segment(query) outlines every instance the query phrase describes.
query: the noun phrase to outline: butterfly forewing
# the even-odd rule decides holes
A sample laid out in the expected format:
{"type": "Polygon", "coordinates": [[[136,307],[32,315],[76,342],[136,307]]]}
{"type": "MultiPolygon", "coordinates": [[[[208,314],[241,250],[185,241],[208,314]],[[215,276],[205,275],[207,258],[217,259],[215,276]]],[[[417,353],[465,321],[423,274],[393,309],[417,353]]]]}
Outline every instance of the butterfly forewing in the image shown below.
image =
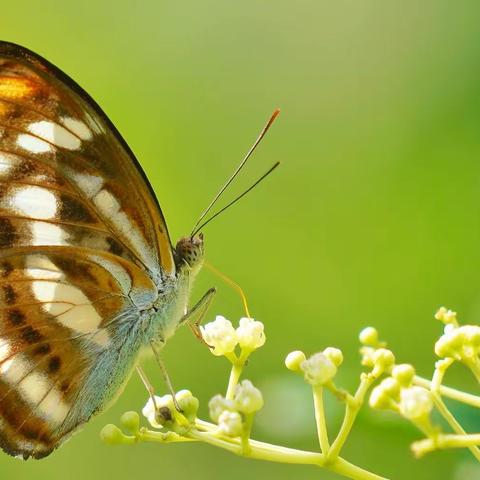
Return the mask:
{"type": "MultiPolygon", "coordinates": [[[[121,242],[122,249],[117,245],[111,246],[103,241],[103,248],[126,257],[133,256],[155,276],[174,274],[174,266],[168,234],[162,215],[149,184],[130,150],[109,120],[92,99],[74,82],[48,62],[34,54],[18,47],[0,42],[0,155],[14,155],[18,162],[10,168],[9,157],[2,158],[0,171],[5,182],[11,181],[11,176],[26,171],[34,164],[40,169],[51,167],[55,176],[65,183],[96,211],[110,231],[114,232],[116,240],[121,242]]],[[[74,207],[69,211],[74,215],[74,207]]]]}
{"type": "Polygon", "coordinates": [[[49,454],[75,429],[104,407],[124,381],[140,346],[141,337],[136,330],[143,315],[148,315],[164,279],[175,274],[172,252],[164,219],[149,184],[128,147],[97,104],[68,77],[46,61],[21,47],[0,42],[0,446],[12,455],[41,457],[49,454]]]}

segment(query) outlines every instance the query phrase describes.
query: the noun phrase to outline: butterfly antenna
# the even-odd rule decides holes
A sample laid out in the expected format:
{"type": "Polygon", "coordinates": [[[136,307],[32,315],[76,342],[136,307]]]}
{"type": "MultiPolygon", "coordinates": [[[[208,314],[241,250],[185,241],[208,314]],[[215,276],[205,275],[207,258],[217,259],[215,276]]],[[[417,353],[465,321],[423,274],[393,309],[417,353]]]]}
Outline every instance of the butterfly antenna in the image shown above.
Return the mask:
{"type": "Polygon", "coordinates": [[[254,188],[268,176],[281,164],[278,160],[270,169],[261,176],[258,180],[242,193],[229,203],[214,214],[193,231],[191,235],[193,237],[209,223],[223,212],[232,206],[248,193],[254,188]]]}
{"type": "Polygon", "coordinates": [[[196,232],[199,231],[198,226],[210,211],[221,196],[228,187],[234,180],[243,168],[246,163],[253,153],[258,145],[261,141],[273,123],[280,112],[280,109],[276,109],[272,114],[270,118],[260,133],[252,146],[238,166],[231,176],[215,196],[208,206],[203,212],[200,216],[193,228],[191,236],[192,238],[196,232]]]}

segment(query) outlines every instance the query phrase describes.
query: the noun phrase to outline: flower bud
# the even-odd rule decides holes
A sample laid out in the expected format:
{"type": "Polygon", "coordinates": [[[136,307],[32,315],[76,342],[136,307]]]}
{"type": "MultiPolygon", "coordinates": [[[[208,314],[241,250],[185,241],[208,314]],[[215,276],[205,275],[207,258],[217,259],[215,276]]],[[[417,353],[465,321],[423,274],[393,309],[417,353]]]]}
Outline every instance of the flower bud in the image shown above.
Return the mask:
{"type": "Polygon", "coordinates": [[[480,327],[476,325],[466,325],[460,328],[463,330],[464,334],[465,341],[475,349],[477,350],[480,346],[480,327]]]}
{"type": "Polygon", "coordinates": [[[226,410],[231,411],[235,411],[235,404],[232,400],[228,400],[219,394],[218,394],[211,398],[208,405],[209,409],[209,416],[213,422],[218,423],[220,415],[226,410]]]}
{"type": "Polygon", "coordinates": [[[339,367],[343,362],[343,354],[341,350],[337,348],[331,347],[327,347],[323,352],[324,355],[337,367],[339,367]]]}
{"type": "Polygon", "coordinates": [[[234,400],[236,409],[240,412],[246,414],[250,414],[256,412],[262,408],[264,403],[262,393],[248,380],[244,380],[236,386],[234,400]]]}
{"type": "Polygon", "coordinates": [[[442,358],[446,358],[448,357],[455,358],[459,358],[461,355],[463,346],[465,341],[464,330],[461,328],[452,328],[442,335],[437,341],[434,348],[436,355],[442,358]]]}
{"type": "Polygon", "coordinates": [[[382,388],[386,395],[393,399],[398,399],[400,392],[401,388],[399,383],[396,379],[391,377],[386,377],[380,384],[381,388],[382,388]]]}
{"type": "Polygon", "coordinates": [[[199,405],[199,400],[195,397],[192,394],[189,390],[181,390],[176,393],[175,397],[179,407],[184,416],[191,422],[195,420],[199,405]]]}
{"type": "Polygon", "coordinates": [[[411,383],[415,374],[415,370],[413,366],[409,364],[399,364],[394,367],[392,371],[392,377],[396,379],[402,387],[410,386],[411,383]]]}
{"type": "Polygon", "coordinates": [[[337,372],[337,368],[333,362],[326,356],[322,353],[316,353],[302,363],[301,367],[304,373],[304,377],[307,382],[314,386],[324,385],[333,379],[337,372]]]}
{"type": "Polygon", "coordinates": [[[437,311],[434,318],[446,324],[456,324],[457,322],[456,316],[457,314],[451,310],[448,310],[444,307],[440,307],[438,311],[437,311]]]}
{"type": "Polygon", "coordinates": [[[395,364],[395,358],[393,353],[389,349],[382,348],[375,351],[373,355],[374,367],[374,372],[376,376],[386,371],[395,364]]]}
{"type": "Polygon", "coordinates": [[[305,360],[306,362],[306,357],[304,353],[301,351],[293,351],[288,354],[285,360],[285,364],[288,369],[294,372],[301,372],[301,365],[305,360]]]}
{"type": "Polygon", "coordinates": [[[373,389],[370,396],[369,401],[369,405],[373,408],[383,410],[390,409],[392,406],[392,399],[390,396],[381,385],[379,385],[373,389]]]}
{"type": "Polygon", "coordinates": [[[242,419],[241,415],[237,412],[233,412],[226,410],[219,415],[218,421],[218,431],[223,434],[232,437],[240,436],[243,428],[242,419]]]}
{"type": "Polygon", "coordinates": [[[264,332],[264,326],[262,322],[256,321],[251,318],[244,317],[240,319],[239,326],[236,330],[236,333],[240,347],[246,349],[250,350],[254,350],[264,345],[266,339],[264,332]]]}
{"type": "Polygon", "coordinates": [[[377,346],[379,342],[379,337],[378,332],[375,328],[371,327],[366,327],[360,332],[359,337],[360,342],[364,345],[371,346],[377,346]]]}
{"type": "Polygon", "coordinates": [[[430,391],[422,387],[414,386],[402,390],[400,397],[400,413],[406,418],[410,420],[418,420],[430,414],[430,413],[433,408],[433,400],[430,391]]]}
{"type": "Polygon", "coordinates": [[[200,326],[201,333],[203,338],[208,345],[212,347],[212,353],[217,356],[221,356],[233,352],[238,342],[237,334],[230,321],[222,316],[218,315],[214,321],[206,324],[205,326],[200,326]]]}
{"type": "Polygon", "coordinates": [[[133,411],[129,411],[124,413],[121,418],[121,422],[124,427],[132,434],[136,434],[139,430],[140,426],[140,418],[137,412],[133,411]]]}
{"type": "Polygon", "coordinates": [[[107,444],[112,445],[125,443],[126,437],[123,433],[117,426],[112,424],[108,424],[101,430],[100,435],[102,441],[107,444]]]}

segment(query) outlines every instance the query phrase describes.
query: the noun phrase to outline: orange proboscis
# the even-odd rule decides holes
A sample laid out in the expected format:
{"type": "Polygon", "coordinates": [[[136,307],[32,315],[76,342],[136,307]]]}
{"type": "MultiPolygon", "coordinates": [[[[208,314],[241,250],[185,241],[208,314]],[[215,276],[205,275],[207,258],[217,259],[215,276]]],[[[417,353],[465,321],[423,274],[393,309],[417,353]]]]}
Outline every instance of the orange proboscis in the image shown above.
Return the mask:
{"type": "Polygon", "coordinates": [[[11,99],[19,99],[30,95],[37,89],[33,83],[30,79],[16,77],[0,76],[0,97],[11,99]]]}

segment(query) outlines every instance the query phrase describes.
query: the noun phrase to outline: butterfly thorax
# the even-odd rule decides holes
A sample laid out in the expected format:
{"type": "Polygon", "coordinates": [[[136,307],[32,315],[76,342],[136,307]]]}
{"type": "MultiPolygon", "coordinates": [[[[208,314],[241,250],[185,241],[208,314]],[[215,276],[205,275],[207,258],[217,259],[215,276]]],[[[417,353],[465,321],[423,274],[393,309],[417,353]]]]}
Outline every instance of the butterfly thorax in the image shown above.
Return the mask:
{"type": "Polygon", "coordinates": [[[159,293],[159,297],[155,303],[156,314],[154,316],[154,331],[153,336],[160,340],[165,341],[172,336],[184,316],[188,310],[188,303],[193,283],[203,264],[204,258],[204,251],[203,234],[193,237],[183,237],[178,241],[174,250],[174,255],[176,267],[176,273],[175,278],[171,279],[165,285],[165,289],[159,293]]]}

